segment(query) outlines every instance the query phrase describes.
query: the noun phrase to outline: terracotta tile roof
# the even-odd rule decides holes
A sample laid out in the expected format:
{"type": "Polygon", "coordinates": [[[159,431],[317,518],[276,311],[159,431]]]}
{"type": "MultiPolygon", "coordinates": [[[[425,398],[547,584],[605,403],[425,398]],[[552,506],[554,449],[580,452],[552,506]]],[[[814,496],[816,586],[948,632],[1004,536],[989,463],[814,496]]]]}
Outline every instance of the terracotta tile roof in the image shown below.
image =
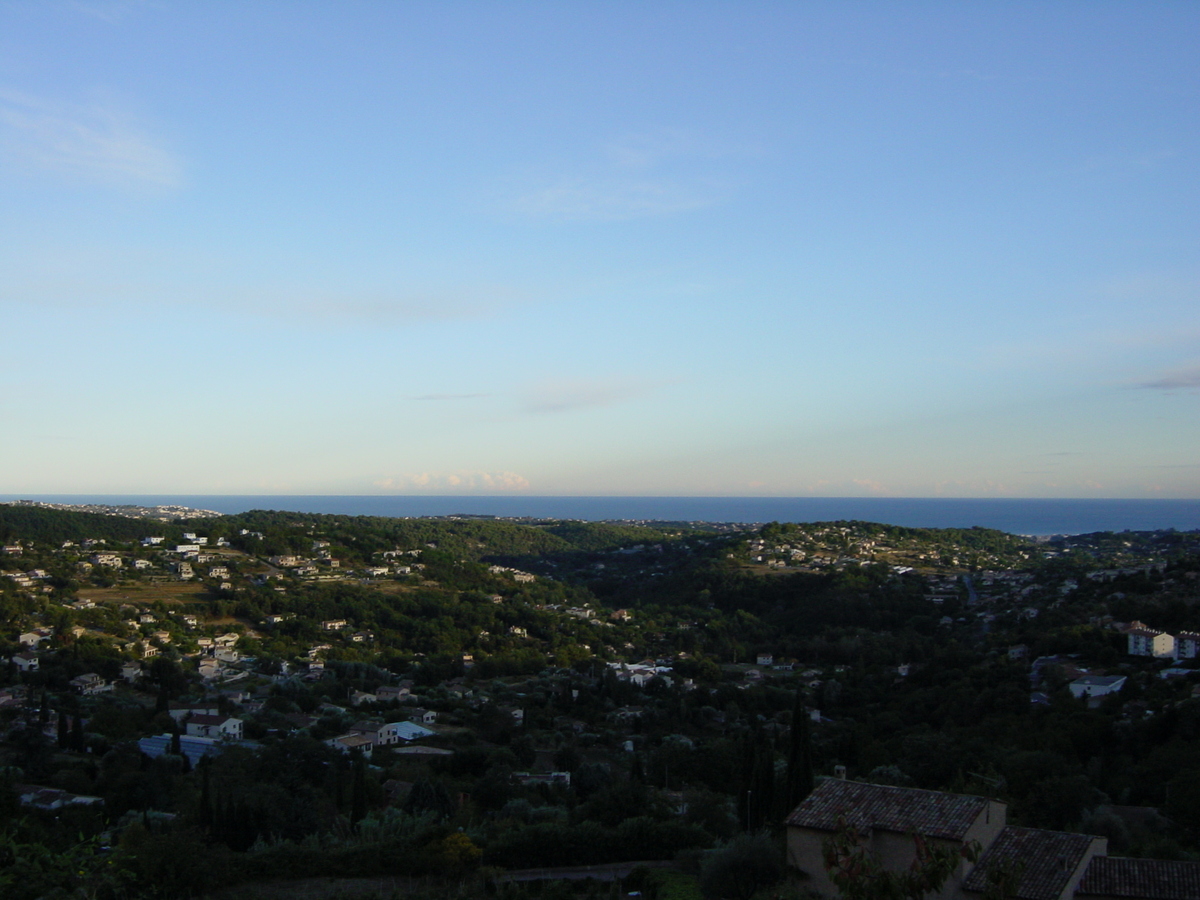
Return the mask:
{"type": "Polygon", "coordinates": [[[1084,859],[1095,837],[1087,835],[1058,832],[1012,826],[1004,829],[984,854],[963,884],[965,890],[983,892],[987,885],[987,873],[990,867],[1018,862],[1024,865],[1023,874],[1015,895],[1020,900],[1057,900],[1084,859]]]}
{"type": "Polygon", "coordinates": [[[826,779],[789,816],[786,824],[833,832],[837,830],[839,816],[845,816],[848,823],[859,828],[874,828],[906,834],[917,833],[927,836],[960,841],[989,803],[985,798],[890,786],[867,784],[837,779],[826,779]]]}
{"type": "Polygon", "coordinates": [[[1092,896],[1138,898],[1138,900],[1200,900],[1200,863],[1112,857],[1095,857],[1091,862],[1076,892],[1078,898],[1092,896]]]}

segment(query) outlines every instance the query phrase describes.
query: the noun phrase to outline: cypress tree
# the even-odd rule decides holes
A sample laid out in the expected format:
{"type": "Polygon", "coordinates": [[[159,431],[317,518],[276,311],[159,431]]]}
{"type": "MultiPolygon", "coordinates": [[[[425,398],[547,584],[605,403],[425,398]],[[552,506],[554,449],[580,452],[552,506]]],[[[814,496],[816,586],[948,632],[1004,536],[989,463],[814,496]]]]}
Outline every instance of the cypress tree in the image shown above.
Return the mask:
{"type": "Polygon", "coordinates": [[[630,782],[639,786],[645,782],[645,773],[640,753],[634,752],[632,762],[630,776],[630,782]]]}
{"type": "Polygon", "coordinates": [[[71,729],[69,737],[69,742],[70,748],[78,752],[82,752],[85,748],[85,741],[84,730],[81,716],[76,712],[72,718],[71,729]]]}
{"type": "Polygon", "coordinates": [[[767,824],[776,801],[775,794],[774,755],[770,740],[760,729],[756,729],[753,754],[752,783],[749,808],[752,830],[761,829],[767,824]]]}
{"type": "Polygon", "coordinates": [[[751,809],[753,790],[754,762],[754,746],[752,733],[742,737],[737,802],[738,826],[747,831],[752,830],[752,813],[751,809]]]}
{"type": "Polygon", "coordinates": [[[803,704],[800,692],[797,691],[793,710],[789,741],[788,763],[784,796],[785,808],[783,815],[787,815],[812,792],[814,785],[811,738],[811,721],[803,704]]]}
{"type": "Polygon", "coordinates": [[[199,816],[201,828],[207,832],[211,832],[214,824],[214,812],[212,802],[210,783],[210,771],[206,758],[202,758],[200,766],[201,770],[201,790],[199,816]]]}

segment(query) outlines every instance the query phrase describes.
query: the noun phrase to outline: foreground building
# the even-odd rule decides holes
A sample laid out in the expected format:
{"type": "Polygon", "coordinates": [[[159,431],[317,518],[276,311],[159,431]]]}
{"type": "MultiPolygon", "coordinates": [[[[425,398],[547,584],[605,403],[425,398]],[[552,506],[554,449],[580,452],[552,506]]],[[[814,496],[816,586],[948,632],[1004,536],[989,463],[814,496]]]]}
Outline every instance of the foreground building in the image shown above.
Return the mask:
{"type": "Polygon", "coordinates": [[[981,797],[854,782],[836,778],[823,781],[792,813],[787,820],[787,863],[807,877],[805,885],[822,897],[839,896],[824,867],[823,844],[846,824],[863,836],[866,847],[886,870],[906,870],[916,859],[915,834],[932,844],[959,850],[974,846],[980,854],[974,863],[964,857],[937,897],[941,900],[982,900],[992,872],[1019,872],[1015,896],[1019,900],[1200,900],[1200,863],[1107,857],[1107,838],[1007,825],[1005,803],[981,797]]]}

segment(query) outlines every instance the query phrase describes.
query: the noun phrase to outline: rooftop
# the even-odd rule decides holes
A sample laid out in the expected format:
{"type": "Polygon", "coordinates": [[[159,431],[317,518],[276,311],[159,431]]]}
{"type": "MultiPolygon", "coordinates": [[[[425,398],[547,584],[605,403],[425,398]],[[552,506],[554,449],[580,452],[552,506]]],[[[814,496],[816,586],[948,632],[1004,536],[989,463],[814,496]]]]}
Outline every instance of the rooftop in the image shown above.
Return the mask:
{"type": "Polygon", "coordinates": [[[1020,900],[1057,900],[1084,859],[1095,838],[1088,835],[1058,832],[1023,827],[1009,826],[1004,829],[980,859],[977,865],[964,883],[964,889],[982,892],[988,887],[987,873],[991,870],[1023,865],[1022,876],[1014,896],[1020,900]]]}
{"type": "Polygon", "coordinates": [[[1091,896],[1139,898],[1139,900],[1200,900],[1200,863],[1113,857],[1095,857],[1091,862],[1075,894],[1080,898],[1091,896]]]}
{"type": "Polygon", "coordinates": [[[905,834],[914,833],[946,839],[962,840],[970,827],[986,808],[989,801],[981,797],[890,786],[867,784],[837,779],[826,779],[789,816],[786,824],[833,832],[839,828],[839,818],[844,817],[847,823],[858,828],[881,829],[905,834]]]}

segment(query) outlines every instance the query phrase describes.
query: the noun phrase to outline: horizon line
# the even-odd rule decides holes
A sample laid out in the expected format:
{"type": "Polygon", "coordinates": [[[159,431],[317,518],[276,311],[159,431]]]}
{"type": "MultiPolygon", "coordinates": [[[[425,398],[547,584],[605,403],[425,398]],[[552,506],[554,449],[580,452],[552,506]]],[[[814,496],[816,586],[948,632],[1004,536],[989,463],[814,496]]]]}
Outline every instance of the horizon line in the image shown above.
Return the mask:
{"type": "MultiPolygon", "coordinates": [[[[622,499],[727,500],[876,500],[911,501],[915,500],[964,501],[1130,502],[1200,502],[1200,497],[1059,497],[1012,495],[996,496],[894,495],[779,495],[731,494],[536,494],[514,493],[484,494],[436,494],[414,493],[410,494],[330,493],[195,493],[184,491],[132,493],[99,491],[95,492],[44,492],[24,494],[0,494],[0,498],[33,499],[40,497],[155,497],[343,497],[391,499],[527,499],[532,500],[555,499],[622,499]]],[[[7,499],[0,499],[0,503],[12,502],[7,499]]]]}

